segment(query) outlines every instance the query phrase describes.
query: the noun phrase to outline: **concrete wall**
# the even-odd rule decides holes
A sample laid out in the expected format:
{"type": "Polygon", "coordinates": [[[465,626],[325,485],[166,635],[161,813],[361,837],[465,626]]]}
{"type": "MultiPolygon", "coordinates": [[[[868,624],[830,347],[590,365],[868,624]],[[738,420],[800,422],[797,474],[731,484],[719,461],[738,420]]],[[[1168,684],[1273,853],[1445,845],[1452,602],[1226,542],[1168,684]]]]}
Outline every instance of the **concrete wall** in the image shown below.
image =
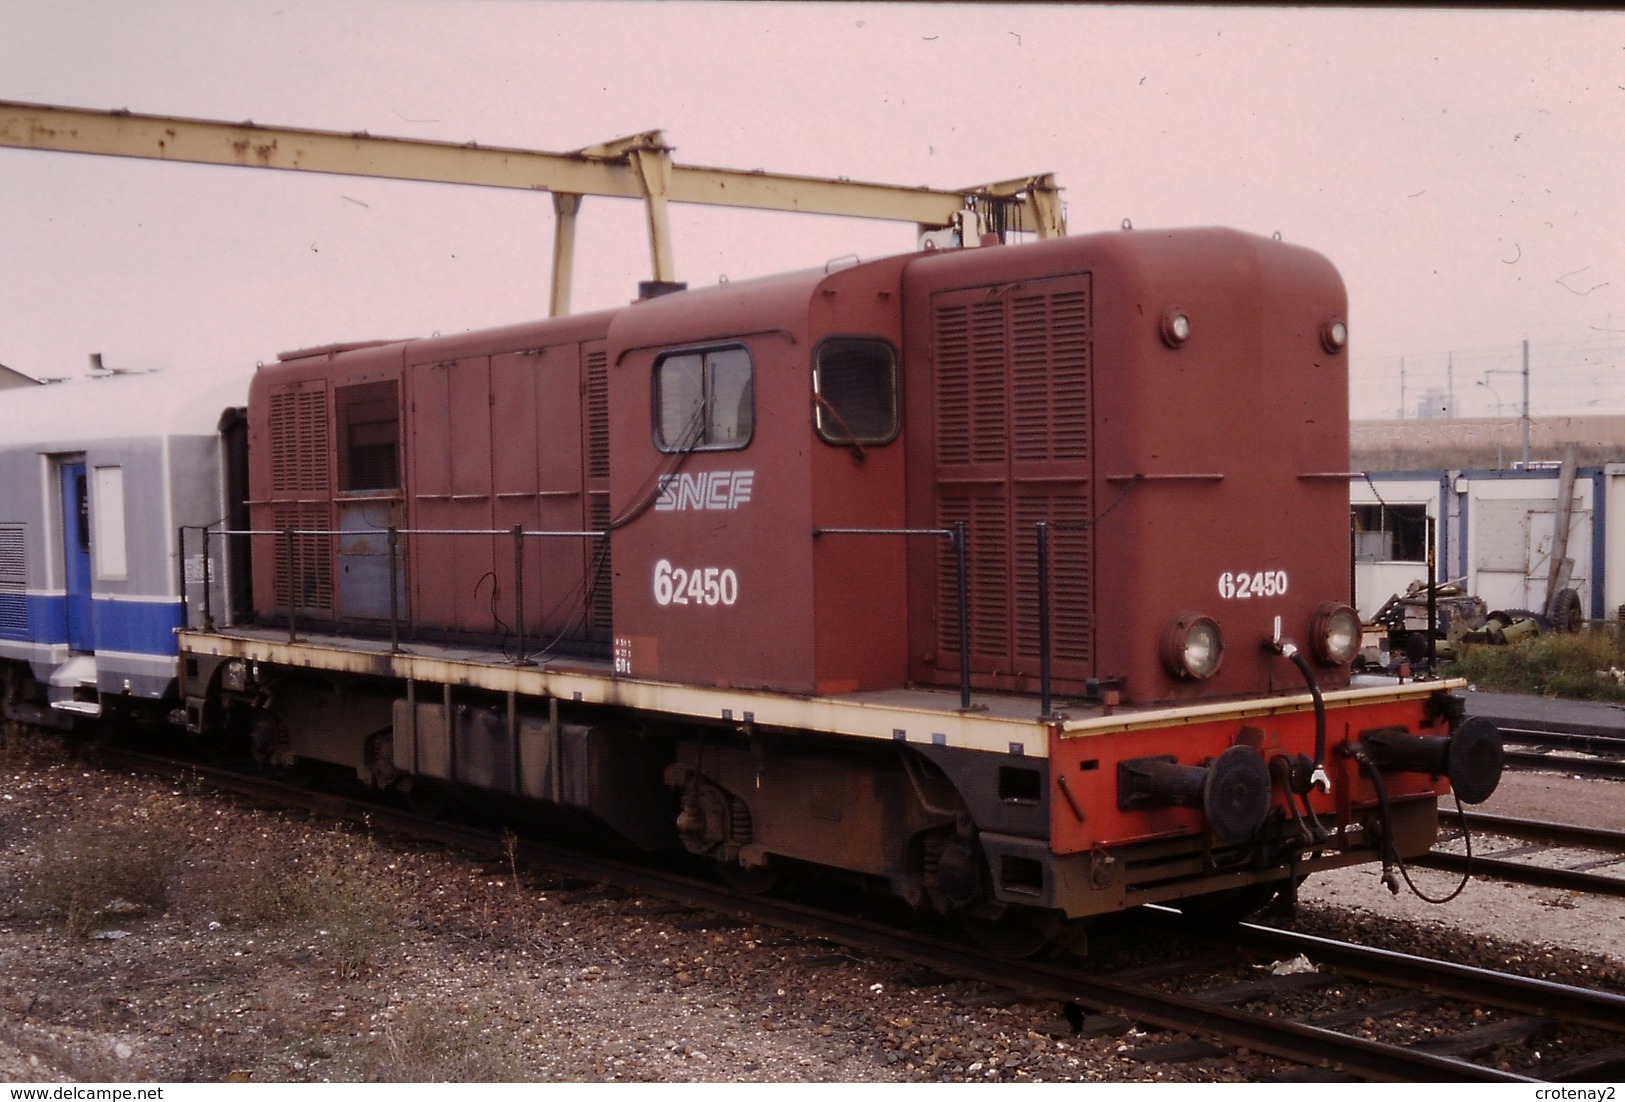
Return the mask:
{"type": "MultiPolygon", "coordinates": [[[[1354,471],[1419,471],[1449,469],[1506,470],[1523,461],[1522,425],[1518,418],[1503,419],[1416,419],[1396,421],[1355,421],[1351,423],[1351,457],[1354,471]]],[[[1625,416],[1572,416],[1532,418],[1529,425],[1529,458],[1532,463],[1560,463],[1565,449],[1573,444],[1580,467],[1601,467],[1612,462],[1625,462],[1625,416]]]]}

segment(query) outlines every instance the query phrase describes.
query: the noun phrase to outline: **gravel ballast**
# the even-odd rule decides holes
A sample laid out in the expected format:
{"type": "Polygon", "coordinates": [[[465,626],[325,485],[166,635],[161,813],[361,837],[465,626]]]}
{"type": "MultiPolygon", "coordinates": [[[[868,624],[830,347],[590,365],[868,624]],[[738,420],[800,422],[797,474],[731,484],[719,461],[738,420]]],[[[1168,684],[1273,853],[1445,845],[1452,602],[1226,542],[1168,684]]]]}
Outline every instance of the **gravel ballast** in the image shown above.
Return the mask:
{"type": "MultiPolygon", "coordinates": [[[[22,755],[13,748],[4,762],[0,812],[0,967],[0,1082],[647,1081],[1249,1081],[1270,1075],[1273,1063],[1244,1055],[1158,1065],[1132,1059],[1133,1037],[1074,1038],[1055,1004],[1021,1002],[979,985],[914,978],[901,964],[852,955],[837,946],[643,899],[533,879],[521,869],[369,834],[367,829],[259,809],[187,785],[99,770],[37,749],[22,755]],[[87,906],[72,900],[104,885],[86,884],[101,852],[121,852],[122,894],[87,906]]],[[[1475,882],[1452,904],[1436,908],[1383,890],[1373,869],[1313,878],[1303,889],[1299,928],[1490,964],[1524,957],[1532,972],[1617,975],[1625,963],[1625,902],[1475,882]]],[[[1556,778],[1552,782],[1567,813],[1588,799],[1616,806],[1621,786],[1556,778]]],[[[1420,869],[1431,894],[1454,878],[1420,869]]],[[[1489,809],[1509,813],[1514,792],[1489,809]]]]}

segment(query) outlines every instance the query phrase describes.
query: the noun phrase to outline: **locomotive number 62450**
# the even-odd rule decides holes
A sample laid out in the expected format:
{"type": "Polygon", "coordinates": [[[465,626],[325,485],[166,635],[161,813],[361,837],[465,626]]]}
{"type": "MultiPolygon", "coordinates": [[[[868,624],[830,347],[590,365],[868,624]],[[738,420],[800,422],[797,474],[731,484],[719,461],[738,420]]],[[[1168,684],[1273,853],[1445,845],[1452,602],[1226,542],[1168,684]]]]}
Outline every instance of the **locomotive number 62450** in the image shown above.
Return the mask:
{"type": "Polygon", "coordinates": [[[1218,581],[1219,595],[1225,600],[1247,598],[1285,596],[1288,586],[1288,575],[1286,571],[1260,571],[1256,572],[1225,572],[1220,575],[1218,581]]]}
{"type": "Polygon", "coordinates": [[[668,560],[662,559],[655,564],[653,579],[654,595],[658,605],[734,605],[738,597],[738,581],[736,573],[730,568],[711,567],[688,569],[673,566],[668,560]]]}

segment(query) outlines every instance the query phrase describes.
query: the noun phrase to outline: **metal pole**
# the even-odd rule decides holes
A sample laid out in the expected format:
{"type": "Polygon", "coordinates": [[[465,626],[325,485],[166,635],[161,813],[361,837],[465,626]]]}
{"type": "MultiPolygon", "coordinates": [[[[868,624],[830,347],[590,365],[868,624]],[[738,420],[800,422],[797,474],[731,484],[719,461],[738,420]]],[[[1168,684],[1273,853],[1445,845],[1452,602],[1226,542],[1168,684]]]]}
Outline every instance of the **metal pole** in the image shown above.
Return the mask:
{"type": "Polygon", "coordinates": [[[1041,521],[1036,523],[1039,652],[1040,670],[1040,695],[1041,717],[1048,717],[1052,714],[1051,701],[1051,662],[1049,608],[1049,526],[1047,522],[1041,521]]]}
{"type": "Polygon", "coordinates": [[[185,525],[178,528],[178,581],[182,619],[182,628],[189,629],[190,625],[189,606],[187,591],[185,563],[185,525]]]}
{"type": "Polygon", "coordinates": [[[954,523],[952,539],[956,555],[959,655],[961,696],[961,710],[968,710],[970,706],[970,668],[968,618],[968,558],[966,524],[963,520],[954,523]]]}
{"type": "Polygon", "coordinates": [[[288,607],[288,642],[297,642],[295,609],[296,603],[294,588],[295,577],[293,528],[287,527],[283,529],[288,607]]]}
{"type": "Polygon", "coordinates": [[[398,555],[399,531],[395,526],[390,526],[387,530],[387,541],[389,561],[389,580],[390,626],[391,654],[400,654],[399,635],[398,555]]]}
{"type": "Polygon", "coordinates": [[[514,585],[515,619],[517,636],[516,665],[526,665],[525,652],[524,592],[523,587],[524,560],[523,527],[516,524],[511,529],[514,546],[514,568],[515,572],[514,585]]]}
{"type": "Polygon", "coordinates": [[[202,542],[202,576],[204,591],[203,595],[204,629],[211,632],[216,630],[212,610],[211,557],[210,552],[209,529],[204,525],[200,530],[202,542]]]}
{"type": "Polygon", "coordinates": [[[1430,515],[1427,519],[1427,541],[1428,591],[1427,597],[1428,619],[1427,653],[1428,673],[1430,677],[1436,675],[1437,665],[1436,637],[1438,624],[1437,613],[1436,523],[1430,515]]]}
{"type": "Polygon", "coordinates": [[[1522,379],[1523,393],[1521,427],[1521,435],[1523,464],[1526,470],[1530,461],[1530,415],[1529,392],[1530,375],[1529,366],[1529,343],[1526,338],[1522,343],[1522,379]]]}

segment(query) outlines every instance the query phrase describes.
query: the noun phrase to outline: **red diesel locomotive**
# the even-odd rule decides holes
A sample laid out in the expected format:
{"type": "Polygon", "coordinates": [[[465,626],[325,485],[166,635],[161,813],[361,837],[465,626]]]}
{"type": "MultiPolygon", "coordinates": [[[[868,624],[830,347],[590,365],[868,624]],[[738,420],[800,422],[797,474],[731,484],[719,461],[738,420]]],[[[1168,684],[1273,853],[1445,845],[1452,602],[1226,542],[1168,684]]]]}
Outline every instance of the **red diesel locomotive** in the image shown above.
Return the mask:
{"type": "Polygon", "coordinates": [[[1495,730],[1462,717],[1445,684],[1350,679],[1361,626],[1349,600],[1347,298],[1334,267],[1311,250],[1224,229],[1116,233],[921,253],[649,297],[615,310],[432,339],[333,346],[286,354],[258,371],[250,392],[248,529],[208,533],[211,554],[249,544],[254,610],[180,634],[186,724],[203,736],[247,731],[266,762],[336,762],[379,788],[480,790],[518,814],[711,857],[734,881],[758,885],[801,863],[861,874],[921,908],[1044,925],[1157,901],[1260,902],[1317,869],[1418,855],[1432,846],[1441,793],[1482,801],[1500,776],[1495,730]]]}

